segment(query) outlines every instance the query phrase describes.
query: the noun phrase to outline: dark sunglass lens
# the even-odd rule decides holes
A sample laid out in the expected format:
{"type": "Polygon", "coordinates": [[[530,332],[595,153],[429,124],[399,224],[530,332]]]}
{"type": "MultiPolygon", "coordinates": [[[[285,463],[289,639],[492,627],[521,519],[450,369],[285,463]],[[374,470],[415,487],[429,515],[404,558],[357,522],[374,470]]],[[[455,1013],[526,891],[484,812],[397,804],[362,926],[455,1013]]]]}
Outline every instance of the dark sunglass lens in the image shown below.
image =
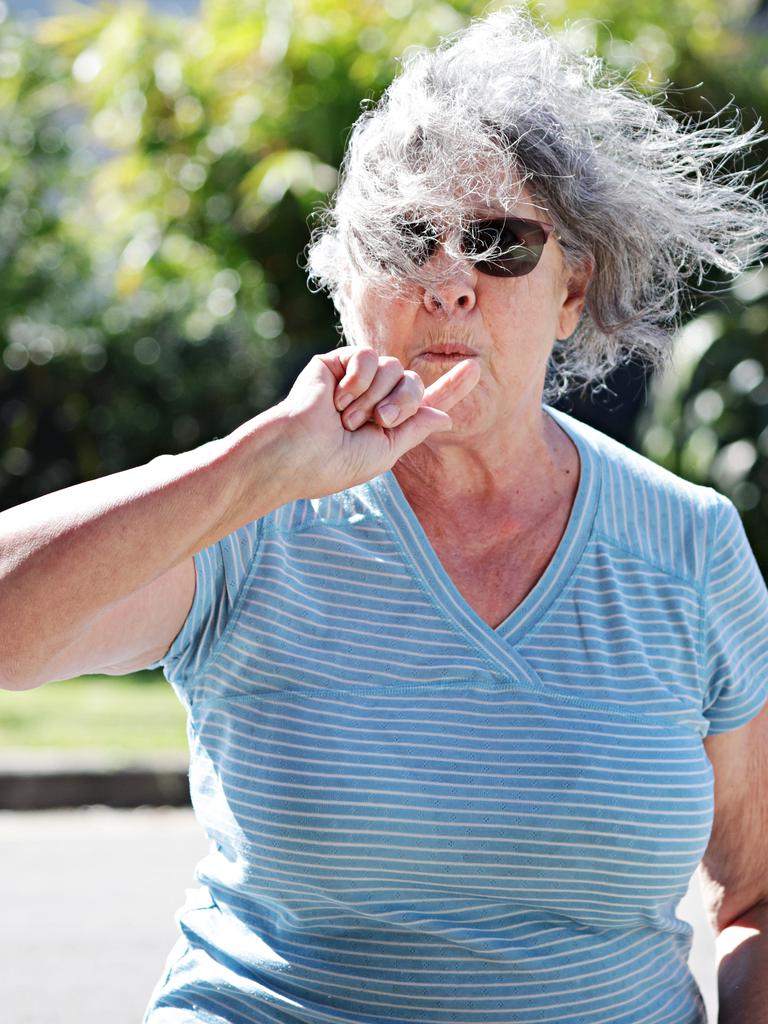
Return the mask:
{"type": "Polygon", "coordinates": [[[530,222],[509,219],[505,220],[480,221],[470,225],[463,235],[463,246],[466,253],[473,255],[490,254],[488,259],[477,261],[475,265],[479,271],[491,276],[508,277],[524,276],[535,268],[541,256],[546,239],[546,232],[539,226],[530,222]]]}
{"type": "Polygon", "coordinates": [[[438,238],[433,225],[425,221],[401,221],[397,226],[403,238],[410,258],[418,265],[423,265],[431,259],[437,249],[438,238]]]}

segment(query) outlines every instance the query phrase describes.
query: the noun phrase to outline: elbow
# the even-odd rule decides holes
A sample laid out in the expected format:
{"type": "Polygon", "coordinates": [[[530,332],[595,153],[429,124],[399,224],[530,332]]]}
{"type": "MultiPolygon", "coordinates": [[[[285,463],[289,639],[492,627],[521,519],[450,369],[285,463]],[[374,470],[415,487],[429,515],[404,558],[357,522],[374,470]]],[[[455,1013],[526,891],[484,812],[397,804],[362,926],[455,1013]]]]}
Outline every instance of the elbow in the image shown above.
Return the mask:
{"type": "Polygon", "coordinates": [[[716,921],[717,934],[720,935],[730,928],[738,928],[762,932],[768,932],[768,897],[764,897],[741,909],[735,914],[718,914],[716,921]]]}
{"type": "Polygon", "coordinates": [[[39,686],[40,682],[29,677],[17,676],[9,674],[5,666],[0,666],[0,689],[8,691],[25,691],[39,686]]]}
{"type": "Polygon", "coordinates": [[[764,901],[756,904],[739,917],[724,923],[718,930],[715,943],[717,968],[729,971],[737,960],[745,957],[750,958],[757,952],[762,960],[765,955],[766,944],[768,940],[768,904],[764,901]]]}
{"type": "Polygon", "coordinates": [[[45,680],[38,678],[30,666],[25,667],[20,658],[15,658],[7,646],[0,656],[0,689],[10,691],[22,691],[34,688],[42,684],[45,680]]]}
{"type": "Polygon", "coordinates": [[[32,688],[34,684],[19,680],[10,677],[2,670],[0,670],[0,689],[7,691],[20,691],[32,688]]]}

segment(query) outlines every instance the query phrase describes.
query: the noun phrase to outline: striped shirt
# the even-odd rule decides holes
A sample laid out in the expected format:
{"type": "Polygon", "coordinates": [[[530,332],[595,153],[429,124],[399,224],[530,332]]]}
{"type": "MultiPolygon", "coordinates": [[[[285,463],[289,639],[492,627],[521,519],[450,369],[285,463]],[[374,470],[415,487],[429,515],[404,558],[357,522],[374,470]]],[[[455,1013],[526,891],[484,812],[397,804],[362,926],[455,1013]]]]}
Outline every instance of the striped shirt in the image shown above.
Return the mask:
{"type": "Polygon", "coordinates": [[[150,1024],[703,1024],[702,1001],[687,966],[691,930],[674,912],[709,840],[714,782],[701,739],[743,725],[760,710],[768,692],[768,595],[733,505],[711,489],[691,485],[563,413],[547,409],[578,447],[582,469],[572,514],[555,555],[532,591],[498,628],[490,628],[467,604],[438,560],[392,472],[332,497],[286,505],[196,556],[197,591],[188,619],[164,660],[166,673],[188,710],[193,806],[213,845],[196,872],[200,886],[179,914],[181,937],[146,1012],[150,1024]]]}

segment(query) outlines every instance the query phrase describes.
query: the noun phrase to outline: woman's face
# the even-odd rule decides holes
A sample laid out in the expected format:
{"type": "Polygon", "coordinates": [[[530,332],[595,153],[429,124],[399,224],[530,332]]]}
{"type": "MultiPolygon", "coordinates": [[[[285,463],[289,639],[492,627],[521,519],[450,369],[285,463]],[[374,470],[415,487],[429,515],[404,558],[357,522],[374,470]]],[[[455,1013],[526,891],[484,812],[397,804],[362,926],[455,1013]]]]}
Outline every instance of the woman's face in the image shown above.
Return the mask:
{"type": "MultiPolygon", "coordinates": [[[[381,353],[396,356],[406,369],[416,370],[427,386],[457,362],[468,357],[477,361],[481,371],[480,382],[452,412],[454,438],[496,430],[506,416],[523,406],[529,411],[540,407],[547,363],[554,340],[568,338],[575,328],[583,307],[590,272],[569,273],[558,241],[551,235],[533,272],[518,278],[487,276],[478,271],[471,262],[452,261],[440,246],[432,260],[443,262],[448,273],[444,282],[429,291],[413,285],[398,293],[387,294],[358,275],[348,284],[345,323],[348,343],[369,345],[381,353]]],[[[526,197],[507,215],[544,221],[549,218],[526,197]]],[[[500,216],[497,210],[477,209],[477,219],[500,216]]]]}

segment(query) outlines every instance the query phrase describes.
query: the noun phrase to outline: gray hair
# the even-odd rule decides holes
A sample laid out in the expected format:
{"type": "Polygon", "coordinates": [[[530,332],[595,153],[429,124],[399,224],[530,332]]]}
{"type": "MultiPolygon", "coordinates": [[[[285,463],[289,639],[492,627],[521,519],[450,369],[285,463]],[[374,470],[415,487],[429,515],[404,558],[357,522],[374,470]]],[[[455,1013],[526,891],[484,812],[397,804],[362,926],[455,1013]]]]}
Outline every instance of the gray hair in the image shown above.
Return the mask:
{"type": "Polygon", "coordinates": [[[445,246],[450,254],[461,259],[457,230],[480,204],[512,210],[524,186],[553,222],[569,266],[592,260],[594,272],[584,313],[572,338],[553,344],[545,394],[549,399],[588,382],[598,387],[613,368],[635,356],[654,367],[665,363],[686,287],[701,283],[709,266],[734,275],[763,255],[768,235],[768,213],[753,175],[737,161],[750,146],[765,139],[757,126],[741,134],[736,110],[726,118],[679,119],[607,71],[599,57],[571,53],[520,10],[505,9],[478,21],[434,50],[411,56],[377,106],[364,112],[353,128],[334,204],[323,214],[308,251],[310,280],[329,290],[344,320],[343,284],[353,270],[392,289],[408,281],[429,289],[442,273],[426,260],[425,240],[412,225],[425,221],[446,227],[445,246]]]}

